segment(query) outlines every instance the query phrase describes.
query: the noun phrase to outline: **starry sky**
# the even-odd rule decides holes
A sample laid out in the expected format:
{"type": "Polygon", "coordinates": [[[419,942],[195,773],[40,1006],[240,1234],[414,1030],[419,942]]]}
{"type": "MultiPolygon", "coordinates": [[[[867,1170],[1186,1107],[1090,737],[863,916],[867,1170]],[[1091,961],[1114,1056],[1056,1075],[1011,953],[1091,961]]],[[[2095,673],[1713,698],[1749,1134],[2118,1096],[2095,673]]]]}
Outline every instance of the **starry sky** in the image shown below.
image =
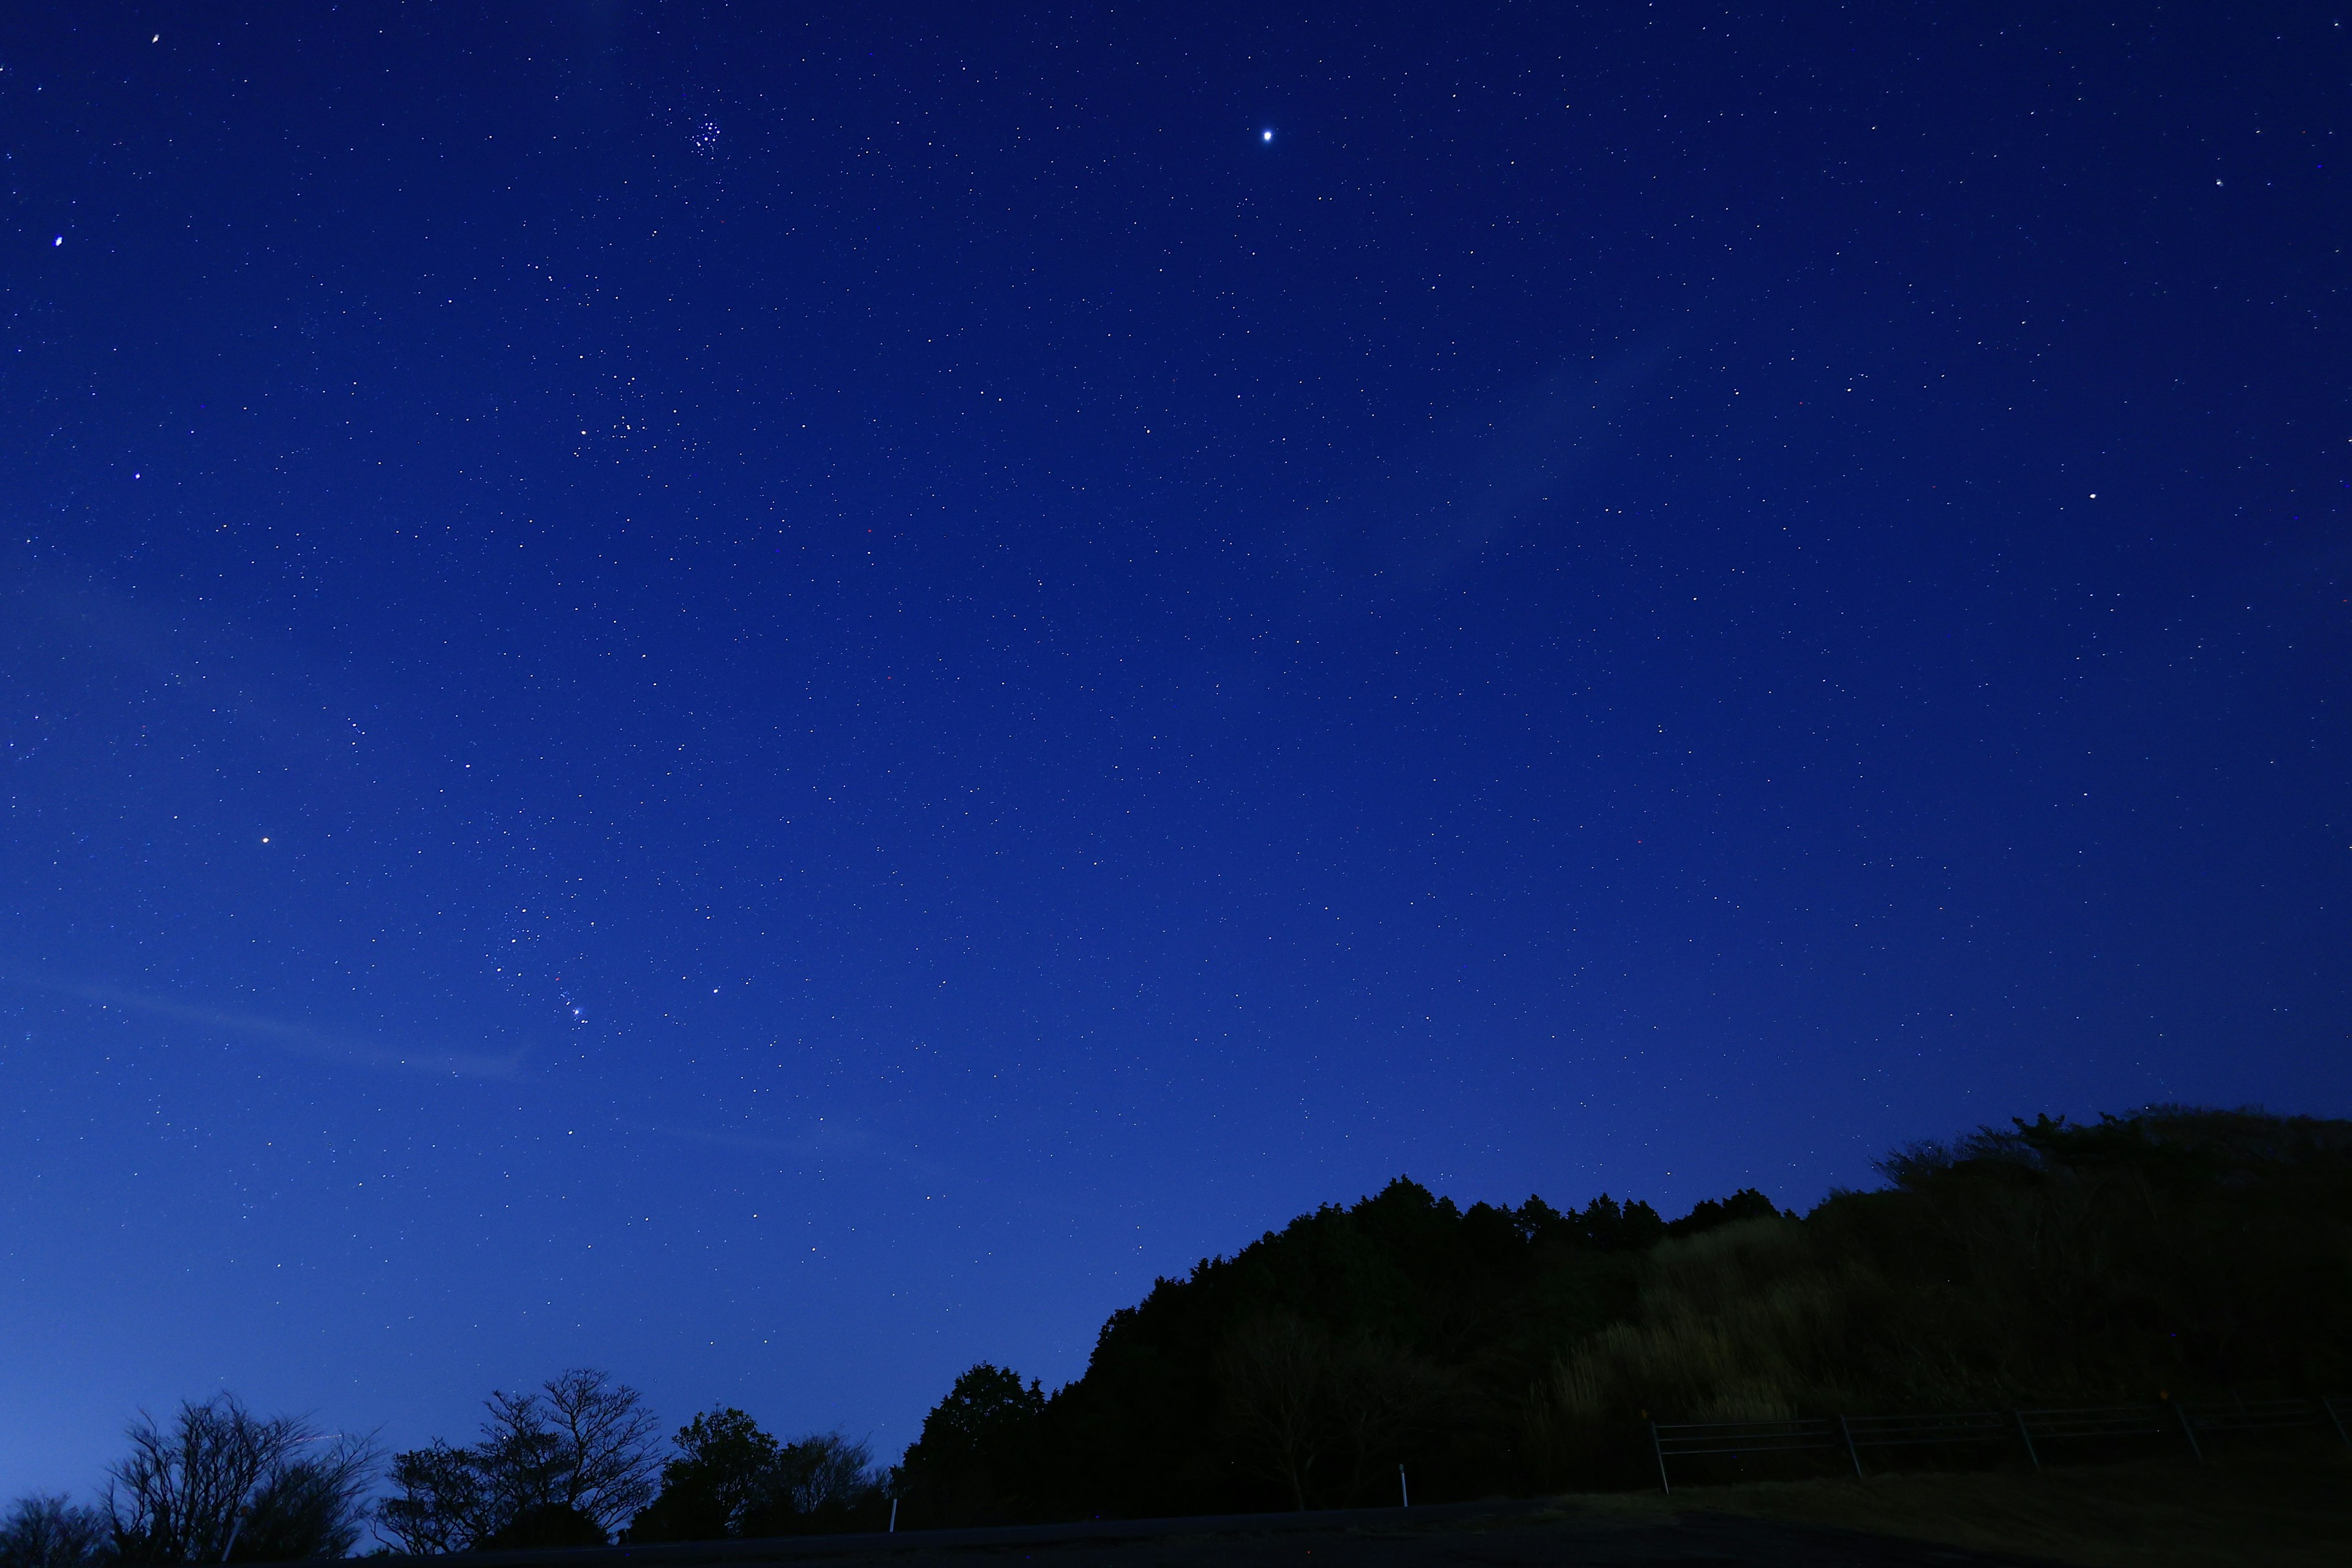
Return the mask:
{"type": "Polygon", "coordinates": [[[224,1389],[402,1447],[471,1432],[482,1394],[589,1363],[642,1388],[667,1424],[723,1402],[786,1434],[838,1426],[893,1458],[957,1371],[984,1357],[1055,1384],[1080,1373],[1101,1320],[1163,1275],[1403,1173],[1463,1201],[1645,1196],[1669,1212],[1748,1184],[1801,1207],[1901,1142],[2007,1118],[2180,1100],[2352,1113],[2352,538],[2350,29],[2322,6],[1549,5],[1003,6],[343,4],[19,5],[0,23],[0,1492],[94,1486],[130,1413],[224,1389]]]}

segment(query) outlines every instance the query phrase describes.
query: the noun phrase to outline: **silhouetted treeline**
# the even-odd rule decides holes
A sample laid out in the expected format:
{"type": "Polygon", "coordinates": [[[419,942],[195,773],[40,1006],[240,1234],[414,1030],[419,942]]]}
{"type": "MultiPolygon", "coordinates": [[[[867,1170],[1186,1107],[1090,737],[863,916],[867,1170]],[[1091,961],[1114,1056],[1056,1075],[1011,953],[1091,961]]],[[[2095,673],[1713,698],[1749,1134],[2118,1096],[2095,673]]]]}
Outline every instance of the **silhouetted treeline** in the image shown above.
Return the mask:
{"type": "Polygon", "coordinates": [[[131,1454],[110,1468],[105,1490],[96,1507],[76,1506],[64,1496],[36,1494],[17,1499],[0,1518],[0,1568],[100,1568],[104,1565],[268,1563],[347,1555],[361,1540],[369,1514],[367,1493],[373,1481],[378,1455],[366,1438],[319,1432],[299,1418],[257,1416],[232,1395],[222,1394],[202,1403],[185,1402],[169,1423],[142,1414],[128,1428],[131,1454]]]}
{"type": "Polygon", "coordinates": [[[1418,1501],[1640,1481],[1643,1416],[1706,1419],[1998,1404],[2343,1389],[2352,1375],[2352,1122],[2159,1107],[2084,1126],[2045,1119],[1892,1155],[1885,1190],[1834,1194],[1801,1220],[1746,1191],[1665,1224],[1647,1205],[1599,1199],[1581,1211],[1456,1205],[1402,1178],[1350,1208],[1322,1208],[1112,1315],[1081,1378],[1050,1395],[1004,1368],[974,1367],[933,1413],[898,1472],[909,1523],[940,1524],[1325,1506],[1393,1500],[1402,1463],[1418,1501]]]}
{"type": "Polygon", "coordinates": [[[794,1442],[780,1442],[764,1432],[742,1411],[728,1408],[698,1416],[677,1436],[677,1456],[664,1468],[661,1492],[625,1533],[630,1543],[852,1532],[882,1529],[888,1523],[889,1503],[882,1476],[875,1472],[867,1447],[839,1433],[814,1434],[794,1442]]]}
{"type": "Polygon", "coordinates": [[[656,1422],[635,1391],[584,1368],[558,1375],[530,1394],[492,1394],[478,1443],[461,1447],[442,1441],[393,1457],[390,1477],[395,1492],[377,1508],[377,1531],[404,1551],[419,1553],[607,1544],[616,1538],[632,1544],[870,1530],[887,1523],[888,1499],[866,1446],[832,1432],[781,1443],[739,1409],[720,1408],[698,1415],[677,1431],[666,1461],[659,1449],[656,1422]]]}
{"type": "Polygon", "coordinates": [[[2043,1118],[1890,1155],[1882,1190],[1836,1193],[1800,1220],[1749,1189],[1668,1222],[1643,1203],[1461,1207],[1403,1178],[1350,1207],[1326,1206],[1153,1290],[1105,1323],[1084,1376],[1055,1392],[986,1363],[958,1377],[895,1469],[877,1472],[865,1446],[835,1432],[781,1442],[733,1408],[698,1415],[667,1447],[637,1393],[593,1371],[567,1371],[527,1394],[492,1394],[477,1442],[437,1442],[392,1457],[392,1496],[369,1505],[379,1461],[373,1445],[215,1397],[162,1423],[142,1415],[96,1508],[34,1495],[0,1514],[0,1568],[271,1562],[349,1553],[366,1531],[413,1552],[881,1530],[898,1499],[902,1528],[1394,1501],[1401,1464],[1417,1501],[1647,1483],[1643,1419],[1708,1419],[2352,1390],[2352,1122],[2166,1107],[2084,1126],[2043,1118]]]}
{"type": "Polygon", "coordinates": [[[377,1509],[378,1530],[404,1551],[415,1553],[605,1544],[656,1496],[657,1422],[636,1392],[592,1369],[577,1369],[559,1374],[530,1393],[490,1394],[478,1443],[461,1446],[442,1441],[394,1456],[390,1478],[396,1491],[377,1509]]]}
{"type": "Polygon", "coordinates": [[[1111,1315],[1083,1377],[1050,1396],[1001,1367],[974,1367],[931,1414],[899,1470],[909,1521],[931,1524],[1336,1505],[1396,1497],[1398,1464],[1410,1467],[1417,1494],[1430,1498],[1510,1489],[1525,1471],[1513,1419],[1533,1384],[1579,1334],[1633,1312],[1643,1256],[1664,1239],[1778,1214],[1763,1194],[1743,1191],[1669,1225],[1648,1204],[1603,1197],[1564,1213],[1534,1197],[1512,1210],[1478,1203],[1465,1211],[1402,1178],[1349,1209],[1328,1205],[1225,1258],[1202,1260],[1184,1280],[1160,1279],[1141,1303],[1111,1315]]]}
{"type": "Polygon", "coordinates": [[[164,1564],[278,1563],[350,1555],[373,1527],[378,1546],[416,1554],[676,1541],[878,1530],[889,1521],[889,1495],[866,1446],[832,1432],[779,1443],[739,1410],[714,1409],[678,1431],[666,1458],[657,1423],[637,1392],[593,1369],[572,1369],[523,1394],[492,1393],[476,1443],[435,1442],[391,1457],[390,1495],[370,1500],[383,1465],[371,1439],[318,1431],[301,1418],[257,1416],[230,1394],[184,1405],[169,1424],[141,1415],[128,1428],[131,1455],[111,1467],[96,1507],[48,1493],[22,1496],[0,1514],[0,1568],[134,1568],[164,1564]]]}

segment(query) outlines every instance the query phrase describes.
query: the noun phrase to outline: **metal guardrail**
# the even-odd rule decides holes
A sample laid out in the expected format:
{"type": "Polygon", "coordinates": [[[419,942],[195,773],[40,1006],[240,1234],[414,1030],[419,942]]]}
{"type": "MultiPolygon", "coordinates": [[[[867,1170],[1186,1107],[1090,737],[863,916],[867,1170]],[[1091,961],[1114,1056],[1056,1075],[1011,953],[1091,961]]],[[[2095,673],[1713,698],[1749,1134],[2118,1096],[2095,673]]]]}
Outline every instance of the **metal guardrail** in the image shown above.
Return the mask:
{"type": "Polygon", "coordinates": [[[2201,1459],[2201,1453],[2178,1406],[2164,1401],[2146,1405],[2018,1410],[2014,1414],[2021,1442],[2037,1472],[2042,1466],[2037,1438],[2046,1442],[2114,1441],[2138,1438],[2185,1439],[2192,1453],[2201,1459]]]}
{"type": "Polygon", "coordinates": [[[1739,1423],[1672,1424],[1650,1423],[1650,1436],[1664,1483],[1667,1458],[1786,1452],[1838,1448],[1846,1446],[1843,1429],[1837,1419],[1816,1418],[1739,1423]]]}
{"type": "Polygon", "coordinates": [[[1979,1443],[2006,1443],[2019,1434],[2011,1414],[1995,1410],[1886,1415],[1857,1415],[1844,1418],[1858,1447],[1877,1447],[1979,1443]]]}
{"type": "Polygon", "coordinates": [[[2340,1420],[2330,1407],[2337,1402],[2330,1400],[2275,1399],[2252,1401],[2183,1403],[2181,1411],[2199,1436],[2243,1436],[2288,1431],[2335,1428],[2339,1436],[2345,1436],[2340,1420]]]}
{"type": "Polygon", "coordinates": [[[1674,1458],[1830,1451],[1843,1452],[1856,1479],[1864,1479],[1862,1450],[1909,1447],[2017,1446],[2038,1473],[2042,1465],[2042,1445],[2156,1439],[2182,1442],[2200,1462],[2208,1440],[2328,1430],[2352,1447],[2352,1399],[2328,1397],[2224,1402],[2157,1402],[2142,1405],[1814,1417],[1741,1422],[1650,1423],[1649,1433],[1663,1490],[1672,1491],[1667,1461],[1674,1458]]]}

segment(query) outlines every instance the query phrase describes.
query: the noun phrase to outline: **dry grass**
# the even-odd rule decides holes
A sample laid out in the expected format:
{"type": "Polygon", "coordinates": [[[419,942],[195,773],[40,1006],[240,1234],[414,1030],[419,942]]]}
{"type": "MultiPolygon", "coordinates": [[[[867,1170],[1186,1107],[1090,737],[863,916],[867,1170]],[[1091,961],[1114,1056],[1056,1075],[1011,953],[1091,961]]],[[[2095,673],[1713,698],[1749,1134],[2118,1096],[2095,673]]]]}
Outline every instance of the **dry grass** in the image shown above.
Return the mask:
{"type": "Polygon", "coordinates": [[[1574,1511],[1654,1517],[1708,1510],[1828,1526],[2103,1568],[2343,1568],[2352,1562],[2352,1457],[2306,1452],[2229,1457],[2200,1467],[2183,1459],[2102,1467],[2054,1468],[2040,1478],[2022,1472],[1892,1474],[1864,1482],[1828,1479],[1678,1489],[1672,1497],[1578,1497],[1574,1511]]]}

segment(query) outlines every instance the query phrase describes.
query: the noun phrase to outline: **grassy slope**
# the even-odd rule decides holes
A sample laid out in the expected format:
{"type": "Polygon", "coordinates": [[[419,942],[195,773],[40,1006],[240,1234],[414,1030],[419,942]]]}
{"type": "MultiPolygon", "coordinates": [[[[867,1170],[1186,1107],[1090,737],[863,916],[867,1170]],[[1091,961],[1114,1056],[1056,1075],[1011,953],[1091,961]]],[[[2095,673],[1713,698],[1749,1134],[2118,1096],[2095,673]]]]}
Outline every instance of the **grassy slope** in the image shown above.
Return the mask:
{"type": "Polygon", "coordinates": [[[1891,1475],[1868,1481],[1820,1480],[1679,1489],[1672,1498],[1579,1497],[1574,1510],[1650,1515],[1712,1510],[1825,1525],[2104,1568],[2343,1568],[2352,1562],[2352,1455],[2304,1453],[2232,1456],[2199,1468],[2184,1459],[2105,1467],[2055,1468],[2039,1479],[2024,1472],[1891,1475]]]}

